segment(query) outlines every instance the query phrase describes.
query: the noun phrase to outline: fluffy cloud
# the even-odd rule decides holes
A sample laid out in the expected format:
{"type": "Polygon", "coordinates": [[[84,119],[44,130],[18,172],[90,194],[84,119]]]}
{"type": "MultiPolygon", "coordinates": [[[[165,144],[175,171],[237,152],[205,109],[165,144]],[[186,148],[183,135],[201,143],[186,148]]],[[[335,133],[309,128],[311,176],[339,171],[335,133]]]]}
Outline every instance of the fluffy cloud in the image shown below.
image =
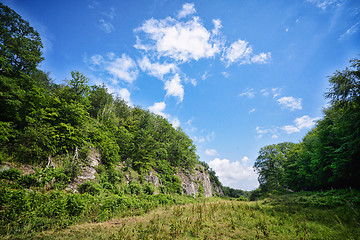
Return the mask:
{"type": "Polygon", "coordinates": [[[285,131],[289,134],[296,132],[300,132],[303,129],[310,129],[314,127],[316,123],[316,121],[320,119],[321,118],[315,117],[317,118],[312,118],[307,115],[304,115],[304,116],[297,118],[294,120],[295,124],[295,126],[293,125],[287,125],[281,128],[281,129],[285,131]]]}
{"type": "Polygon", "coordinates": [[[184,62],[192,60],[198,60],[202,58],[209,58],[220,52],[220,46],[215,42],[213,40],[209,31],[203,26],[198,17],[194,17],[193,19],[186,22],[182,22],[169,17],[161,20],[151,19],[148,20],[140,27],[134,30],[137,35],[137,42],[134,48],[145,50],[148,52],[151,51],[156,55],[160,57],[168,57],[174,60],[184,62]],[[142,40],[139,34],[144,33],[145,36],[142,40]]]}
{"type": "Polygon", "coordinates": [[[302,100],[301,98],[287,97],[283,97],[277,100],[280,106],[284,108],[288,108],[292,111],[296,110],[296,109],[300,110],[302,109],[302,105],[301,104],[302,100]]]}
{"type": "Polygon", "coordinates": [[[165,102],[156,102],[156,103],[148,108],[149,110],[150,111],[165,118],[166,118],[169,116],[162,111],[164,111],[166,106],[165,102]]]}
{"type": "Polygon", "coordinates": [[[233,43],[229,47],[224,50],[224,52],[222,60],[227,63],[227,67],[234,63],[244,64],[255,63],[266,63],[271,57],[271,53],[267,53],[253,54],[253,51],[252,46],[250,46],[248,42],[239,39],[239,40],[233,43]]]}
{"type": "Polygon", "coordinates": [[[281,128],[281,129],[285,131],[289,134],[297,132],[300,132],[300,129],[295,126],[291,125],[287,125],[281,128]]]}
{"type": "Polygon", "coordinates": [[[128,89],[124,88],[119,88],[113,87],[109,85],[106,84],[106,86],[108,90],[108,92],[116,95],[121,98],[130,106],[134,105],[133,104],[131,101],[131,97],[130,99],[131,94],[128,89]]]}
{"type": "Polygon", "coordinates": [[[161,64],[159,63],[151,63],[148,57],[146,56],[145,56],[140,60],[139,59],[138,64],[141,70],[148,73],[150,75],[160,79],[163,79],[164,75],[171,73],[174,73],[178,71],[178,67],[173,63],[168,64],[168,63],[161,64]]]}
{"type": "MultiPolygon", "coordinates": [[[[216,158],[208,163],[209,165],[216,173],[223,185],[238,189],[247,190],[253,190],[258,187],[257,175],[252,167],[241,164],[239,161],[231,162],[227,159],[222,159],[216,158]]],[[[245,162],[248,160],[247,158],[245,162]]],[[[244,162],[244,160],[241,161],[244,162]]]]}
{"type": "Polygon", "coordinates": [[[173,96],[178,97],[181,102],[183,101],[184,93],[183,84],[182,86],[180,78],[178,74],[176,74],[170,81],[165,82],[165,87],[164,87],[167,93],[166,92],[166,96],[173,96]]]}
{"type": "Polygon", "coordinates": [[[138,72],[136,64],[134,60],[125,54],[124,55],[123,53],[121,58],[117,58],[113,61],[109,62],[107,66],[105,68],[114,78],[123,80],[129,83],[131,83],[137,78],[138,72]]]}
{"type": "Polygon", "coordinates": [[[216,150],[217,149],[206,149],[205,152],[206,155],[210,156],[214,156],[218,154],[216,150]]]}
{"type": "Polygon", "coordinates": [[[182,18],[187,17],[185,16],[191,15],[195,13],[196,13],[196,11],[194,7],[194,4],[192,3],[185,3],[182,7],[182,9],[178,12],[177,16],[179,19],[182,18]]]}
{"type": "Polygon", "coordinates": [[[177,117],[173,117],[169,114],[164,113],[166,106],[165,102],[156,102],[156,103],[148,108],[149,110],[150,111],[167,119],[171,123],[174,128],[178,128],[180,126],[180,122],[178,118],[177,117]]]}
{"type": "Polygon", "coordinates": [[[257,138],[261,138],[266,134],[271,134],[273,139],[278,137],[277,133],[278,135],[278,127],[270,128],[265,128],[257,126],[256,128],[257,138]]]}
{"type": "Polygon", "coordinates": [[[221,21],[220,19],[213,19],[214,29],[212,31],[213,35],[217,35],[221,32],[219,30],[222,28],[221,21]]]}

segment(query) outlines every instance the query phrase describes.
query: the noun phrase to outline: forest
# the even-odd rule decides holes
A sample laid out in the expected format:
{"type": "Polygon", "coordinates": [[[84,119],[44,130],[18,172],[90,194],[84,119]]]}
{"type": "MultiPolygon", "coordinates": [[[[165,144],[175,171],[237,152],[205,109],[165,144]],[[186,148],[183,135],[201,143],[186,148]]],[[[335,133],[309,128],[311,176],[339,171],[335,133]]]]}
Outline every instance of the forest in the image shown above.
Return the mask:
{"type": "Polygon", "coordinates": [[[181,128],[175,128],[163,117],[137,106],[130,106],[122,99],[109,93],[105,85],[89,85],[89,79],[76,69],[70,73],[71,77],[58,84],[50,77],[50,73],[39,69],[39,65],[44,59],[42,55],[42,43],[39,33],[15,11],[0,3],[0,222],[0,235],[6,239],[54,238],[111,239],[278,239],[354,239],[359,236],[360,178],[360,60],[355,58],[345,70],[338,71],[329,77],[330,87],[325,96],[329,101],[322,118],[310,132],[298,143],[285,142],[262,147],[253,167],[259,175],[260,188],[250,192],[223,186],[208,164],[199,160],[194,143],[181,128]],[[204,189],[200,182],[197,196],[183,194],[181,179],[176,174],[180,172],[190,174],[195,171],[207,173],[214,189],[219,189],[212,198],[203,198],[204,189]],[[101,162],[96,168],[96,180],[79,184],[76,192],[66,189],[81,173],[81,169],[89,164],[88,156],[95,151],[99,153],[101,162]],[[162,186],[156,186],[148,181],[144,176],[154,171],[162,186]]]}
{"type": "Polygon", "coordinates": [[[324,111],[324,116],[311,131],[308,132],[301,142],[295,144],[288,142],[269,145],[260,149],[259,154],[254,166],[259,175],[260,190],[264,192],[270,192],[279,188],[288,188],[295,191],[308,190],[312,191],[319,190],[354,188],[359,189],[360,185],[360,82],[360,59],[354,59],[350,61],[350,66],[342,71],[338,71],[329,77],[330,86],[328,92],[324,95],[329,101],[328,107],[324,111]]]}

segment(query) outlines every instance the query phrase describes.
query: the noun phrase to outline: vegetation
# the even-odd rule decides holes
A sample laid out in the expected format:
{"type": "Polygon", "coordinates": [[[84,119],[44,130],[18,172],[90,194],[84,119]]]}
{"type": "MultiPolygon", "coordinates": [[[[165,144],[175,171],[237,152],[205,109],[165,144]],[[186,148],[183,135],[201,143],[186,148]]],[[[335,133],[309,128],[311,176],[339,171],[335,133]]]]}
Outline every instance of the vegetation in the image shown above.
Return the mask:
{"type": "Polygon", "coordinates": [[[318,121],[316,127],[309,132],[300,143],[296,144],[290,143],[283,143],[266,146],[262,148],[256,161],[254,167],[259,174],[259,178],[260,188],[262,192],[270,192],[282,187],[296,191],[303,190],[315,190],[340,188],[360,188],[360,120],[360,59],[354,59],[350,61],[350,67],[341,72],[337,71],[334,75],[330,77],[330,88],[326,95],[330,102],[329,107],[324,110],[324,118],[318,121]]]}
{"type": "Polygon", "coordinates": [[[88,223],[80,225],[75,225],[63,230],[52,230],[34,234],[25,235],[24,237],[29,237],[45,239],[166,239],[335,239],[357,239],[360,234],[359,225],[359,193],[347,191],[335,191],[324,193],[318,192],[311,194],[304,192],[285,195],[275,195],[268,199],[256,202],[220,200],[189,204],[178,206],[167,206],[159,208],[141,216],[134,216],[114,219],[104,223],[88,223]]]}
{"type": "Polygon", "coordinates": [[[298,144],[290,143],[273,144],[262,148],[254,165],[259,175],[260,188],[251,193],[222,186],[214,171],[205,163],[199,161],[194,143],[180,128],[175,129],[165,118],[137,107],[130,106],[123,100],[109,93],[105,86],[89,86],[87,77],[77,71],[72,71],[70,79],[56,85],[47,73],[38,69],[38,64],[43,60],[41,52],[42,46],[39,34],[13,10],[0,3],[0,209],[0,238],[110,238],[119,239],[218,238],[287,239],[291,238],[308,239],[355,239],[359,234],[359,199],[360,169],[359,96],[360,60],[353,59],[349,68],[330,77],[331,88],[325,96],[330,99],[330,105],[324,112],[325,116],[298,144]],[[197,182],[199,189],[198,198],[182,195],[182,183],[176,172],[190,173],[195,171],[208,172],[212,185],[230,199],[224,200],[202,198],[204,187],[201,182],[197,182]],[[94,179],[75,184],[83,169],[90,166],[89,153],[99,151],[101,162],[96,168],[94,179]],[[161,184],[155,185],[145,179],[151,172],[161,184]],[[309,190],[344,189],[324,192],[312,192],[288,193],[294,191],[309,190]],[[98,223],[119,217],[123,218],[99,225],[98,223]],[[247,202],[256,199],[268,198],[257,202],[247,202]],[[71,190],[72,183],[78,192],[71,190]]]}

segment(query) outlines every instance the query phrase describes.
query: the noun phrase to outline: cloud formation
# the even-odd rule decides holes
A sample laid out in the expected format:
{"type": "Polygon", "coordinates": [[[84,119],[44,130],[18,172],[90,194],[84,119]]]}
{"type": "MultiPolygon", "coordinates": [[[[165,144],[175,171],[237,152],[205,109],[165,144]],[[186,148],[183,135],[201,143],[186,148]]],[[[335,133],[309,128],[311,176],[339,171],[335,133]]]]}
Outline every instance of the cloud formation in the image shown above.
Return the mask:
{"type": "Polygon", "coordinates": [[[192,3],[185,3],[182,7],[182,9],[178,12],[177,17],[180,19],[192,14],[196,13],[196,11],[194,7],[194,4],[192,3]]]}
{"type": "Polygon", "coordinates": [[[177,73],[171,80],[165,82],[165,85],[164,89],[166,90],[166,96],[171,96],[178,97],[179,101],[182,102],[184,97],[184,91],[183,86],[181,83],[180,77],[177,73]]]}
{"type": "Polygon", "coordinates": [[[277,101],[281,107],[285,108],[289,108],[292,111],[297,110],[301,110],[302,108],[302,104],[301,106],[302,100],[301,98],[287,97],[283,97],[277,100],[277,101]]]}
{"type": "Polygon", "coordinates": [[[270,61],[271,55],[271,53],[266,53],[254,54],[253,51],[252,47],[248,42],[239,39],[224,50],[223,58],[222,59],[227,65],[227,67],[234,63],[242,64],[259,63],[267,63],[269,59],[270,61]]]}
{"type": "Polygon", "coordinates": [[[316,124],[316,121],[320,119],[319,117],[312,118],[307,115],[305,115],[294,120],[295,124],[296,125],[287,125],[281,128],[283,130],[289,134],[297,132],[299,132],[303,129],[309,129],[313,128],[316,124]]]}
{"type": "Polygon", "coordinates": [[[105,70],[106,70],[116,79],[120,79],[125,81],[129,83],[131,83],[136,79],[138,75],[138,71],[137,66],[134,60],[125,54],[122,54],[122,56],[115,59],[113,61],[107,62],[107,66],[105,66],[105,70]]]}
{"type": "Polygon", "coordinates": [[[149,75],[153,76],[160,79],[163,79],[164,75],[171,73],[175,73],[178,71],[178,67],[173,63],[164,63],[162,64],[157,62],[152,64],[147,56],[145,56],[140,60],[139,59],[138,64],[141,70],[149,75]]]}
{"type": "MultiPolygon", "coordinates": [[[[231,162],[227,159],[222,159],[216,158],[209,162],[209,166],[214,170],[215,170],[216,174],[221,182],[225,186],[229,186],[233,188],[245,190],[255,190],[258,186],[257,175],[252,167],[241,163],[239,161],[231,162]]],[[[246,162],[249,160],[243,158],[242,162],[246,162]]]]}
{"type": "Polygon", "coordinates": [[[174,128],[178,128],[180,125],[181,124],[178,118],[177,117],[173,117],[169,114],[166,114],[164,111],[166,107],[166,106],[165,102],[157,102],[155,103],[147,109],[155,114],[159,115],[167,119],[171,123],[174,128]]]}
{"type": "Polygon", "coordinates": [[[205,154],[209,156],[213,156],[218,155],[217,151],[215,150],[217,149],[206,149],[205,152],[205,154]]]}

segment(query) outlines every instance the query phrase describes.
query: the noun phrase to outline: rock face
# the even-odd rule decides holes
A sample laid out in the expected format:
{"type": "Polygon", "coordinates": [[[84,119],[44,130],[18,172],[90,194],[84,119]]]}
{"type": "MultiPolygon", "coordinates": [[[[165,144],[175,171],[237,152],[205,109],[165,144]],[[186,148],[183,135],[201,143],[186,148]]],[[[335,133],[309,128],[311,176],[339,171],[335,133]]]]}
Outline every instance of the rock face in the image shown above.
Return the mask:
{"type": "Polygon", "coordinates": [[[79,176],[67,186],[66,190],[71,190],[74,192],[78,192],[77,187],[79,185],[87,181],[88,180],[92,180],[93,182],[96,178],[95,174],[97,173],[95,167],[99,165],[100,161],[100,155],[99,151],[93,148],[92,148],[87,159],[88,164],[86,165],[82,165],[81,168],[79,176]]]}
{"type": "Polygon", "coordinates": [[[190,173],[180,172],[176,174],[180,179],[182,183],[182,189],[184,194],[189,195],[193,195],[194,197],[199,196],[201,192],[205,197],[209,197],[213,196],[213,186],[210,180],[209,174],[205,171],[204,167],[200,165],[197,165],[194,170],[190,173]]]}

